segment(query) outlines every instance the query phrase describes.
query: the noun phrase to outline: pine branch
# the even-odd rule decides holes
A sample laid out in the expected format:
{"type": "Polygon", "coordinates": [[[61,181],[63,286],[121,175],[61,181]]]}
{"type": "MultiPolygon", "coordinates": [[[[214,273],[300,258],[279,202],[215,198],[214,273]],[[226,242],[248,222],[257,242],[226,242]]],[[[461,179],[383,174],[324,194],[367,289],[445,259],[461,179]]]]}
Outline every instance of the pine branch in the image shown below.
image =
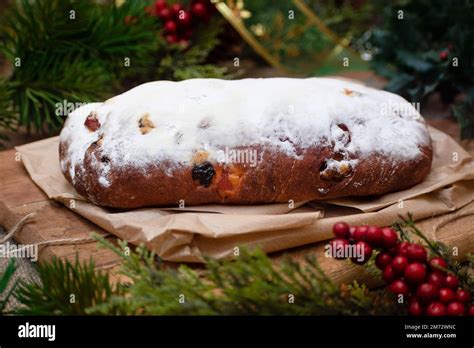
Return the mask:
{"type": "Polygon", "coordinates": [[[124,76],[136,73],[154,62],[154,53],[157,47],[156,28],[152,19],[145,15],[140,2],[128,1],[119,7],[109,4],[101,4],[95,1],[51,0],[40,0],[34,1],[22,0],[14,4],[1,16],[0,28],[5,34],[0,49],[13,64],[15,68],[12,80],[14,109],[19,115],[19,122],[29,130],[33,128],[39,131],[59,129],[63,121],[55,115],[55,104],[64,100],[74,103],[91,101],[110,94],[124,76]],[[134,25],[128,25],[125,20],[126,15],[136,15],[138,19],[134,25]],[[124,66],[125,59],[130,59],[130,67],[124,66]]]}
{"type": "MultiPolygon", "coordinates": [[[[87,308],[98,305],[105,302],[114,295],[123,295],[123,290],[120,285],[116,286],[112,285],[107,272],[96,271],[93,261],[85,262],[80,262],[77,260],[73,263],[55,258],[49,263],[40,264],[37,269],[40,281],[31,283],[20,281],[18,288],[13,295],[26,307],[22,307],[17,310],[17,314],[36,315],[85,315],[87,308]]],[[[119,307],[109,305],[110,314],[116,314],[123,313],[119,307]]]]}
{"type": "Polygon", "coordinates": [[[0,315],[5,314],[5,309],[8,302],[10,298],[15,290],[17,285],[16,280],[12,285],[12,279],[14,274],[16,270],[16,263],[14,259],[10,259],[6,268],[2,275],[0,277],[0,315]]]}
{"type": "MultiPolygon", "coordinates": [[[[405,314],[403,306],[399,306],[391,293],[382,289],[370,290],[364,285],[356,282],[346,285],[335,285],[327,276],[313,256],[307,256],[303,262],[297,262],[287,257],[276,264],[261,251],[249,252],[242,247],[236,261],[220,261],[208,258],[204,269],[192,269],[185,265],[175,268],[165,267],[160,258],[142,246],[130,250],[126,241],[120,241],[116,245],[96,235],[99,244],[113,251],[123,260],[121,271],[131,281],[111,286],[108,275],[94,269],[93,262],[81,263],[76,260],[74,264],[56,259],[49,263],[38,266],[40,281],[32,284],[21,283],[14,296],[27,307],[18,311],[22,314],[95,314],[110,315],[119,314],[140,315],[340,315],[384,315],[405,314]],[[71,294],[75,294],[75,302],[70,302],[71,294]]],[[[463,267],[449,256],[447,247],[424,237],[410,215],[395,226],[404,229],[403,233],[423,238],[433,254],[442,256],[447,262],[451,271],[458,275],[462,285],[472,289],[473,283],[468,267],[463,267]]],[[[472,269],[474,258],[471,254],[468,261],[472,269]]],[[[370,261],[367,269],[373,267],[370,261]]]]}
{"type": "MultiPolygon", "coordinates": [[[[397,313],[388,295],[381,292],[371,292],[355,284],[349,288],[342,288],[332,283],[319,266],[314,258],[309,257],[301,264],[287,258],[275,267],[271,261],[264,253],[258,251],[251,253],[243,249],[236,261],[219,261],[208,258],[205,270],[193,270],[183,264],[178,270],[161,268],[160,262],[156,263],[154,254],[149,252],[143,247],[139,247],[128,256],[124,252],[127,243],[121,242],[117,248],[101,238],[98,242],[111,249],[124,259],[123,273],[132,279],[133,283],[127,289],[129,297],[113,297],[110,303],[114,306],[120,305],[132,314],[148,314],[153,315],[174,314],[213,315],[244,314],[263,315],[278,314],[282,315],[339,314],[368,314],[397,313]]],[[[92,308],[89,312],[109,314],[108,302],[92,308]]]]}
{"type": "Polygon", "coordinates": [[[8,130],[14,130],[16,125],[16,118],[14,113],[12,109],[11,96],[12,98],[11,86],[4,80],[0,79],[0,149],[4,146],[3,141],[7,141],[8,139],[4,132],[8,130]]]}

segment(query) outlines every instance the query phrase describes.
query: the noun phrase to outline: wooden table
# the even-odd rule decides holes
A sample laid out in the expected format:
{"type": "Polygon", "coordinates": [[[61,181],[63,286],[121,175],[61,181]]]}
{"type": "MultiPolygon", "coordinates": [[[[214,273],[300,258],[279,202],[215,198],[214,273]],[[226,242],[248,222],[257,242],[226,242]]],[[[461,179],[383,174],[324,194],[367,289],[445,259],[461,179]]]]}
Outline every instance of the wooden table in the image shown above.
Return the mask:
{"type": "MultiPolygon", "coordinates": [[[[73,212],[57,202],[48,199],[46,195],[32,182],[22,164],[17,157],[14,148],[0,153],[0,224],[4,229],[9,230],[27,213],[36,212],[36,219],[25,225],[15,238],[18,243],[29,244],[60,238],[88,237],[91,231],[105,232],[99,227],[73,212]]],[[[72,260],[78,256],[79,260],[87,260],[92,258],[98,268],[109,269],[113,270],[118,263],[118,257],[108,249],[98,248],[95,242],[83,243],[85,244],[46,246],[39,249],[39,262],[43,262],[55,257],[64,258],[72,260]]],[[[299,260],[309,253],[316,254],[322,266],[335,281],[345,282],[355,279],[375,284],[373,279],[368,279],[362,267],[324,257],[323,248],[325,243],[321,242],[274,254],[274,258],[277,262],[285,254],[299,260]]],[[[436,217],[420,221],[419,226],[427,235],[451,245],[460,247],[460,255],[473,250],[464,250],[466,234],[474,238],[474,226],[474,214],[460,219],[448,225],[434,236],[432,232],[432,226],[444,217],[436,217]]],[[[463,208],[464,209],[474,209],[474,202],[463,208]]],[[[469,245],[474,245],[474,241],[469,245]]]]}

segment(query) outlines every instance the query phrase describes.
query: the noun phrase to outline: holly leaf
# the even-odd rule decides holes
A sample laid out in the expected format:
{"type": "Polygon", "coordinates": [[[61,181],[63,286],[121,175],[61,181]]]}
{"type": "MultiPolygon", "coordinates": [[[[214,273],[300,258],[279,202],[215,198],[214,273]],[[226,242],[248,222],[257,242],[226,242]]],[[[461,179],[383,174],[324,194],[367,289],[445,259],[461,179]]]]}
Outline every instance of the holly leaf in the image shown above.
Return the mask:
{"type": "Polygon", "coordinates": [[[390,81],[385,87],[386,90],[397,93],[402,90],[412,82],[416,79],[411,75],[403,73],[400,73],[390,80],[390,81]]]}
{"type": "Polygon", "coordinates": [[[396,52],[397,59],[399,59],[401,63],[408,67],[413,69],[417,72],[421,73],[425,73],[432,69],[433,68],[433,64],[432,64],[427,61],[420,58],[420,56],[404,50],[400,50],[396,52]]]}
{"type": "Polygon", "coordinates": [[[474,138],[474,88],[471,88],[466,95],[463,101],[455,105],[452,110],[454,116],[457,120],[460,126],[461,135],[461,139],[474,138]]]}

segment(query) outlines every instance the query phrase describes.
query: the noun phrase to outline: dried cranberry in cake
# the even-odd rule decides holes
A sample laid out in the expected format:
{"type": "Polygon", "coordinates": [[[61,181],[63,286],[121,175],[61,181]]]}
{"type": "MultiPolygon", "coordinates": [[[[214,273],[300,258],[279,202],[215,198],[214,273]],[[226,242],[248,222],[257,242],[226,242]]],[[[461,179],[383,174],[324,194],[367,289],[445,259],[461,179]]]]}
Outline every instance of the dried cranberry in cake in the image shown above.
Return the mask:
{"type": "Polygon", "coordinates": [[[151,121],[149,118],[149,114],[147,113],[146,113],[140,118],[139,123],[139,128],[142,134],[146,134],[152,130],[155,126],[151,121]]]}
{"type": "Polygon", "coordinates": [[[98,119],[97,118],[97,113],[93,112],[91,112],[87,117],[84,123],[84,124],[89,131],[94,132],[100,128],[100,123],[98,119]]]}
{"type": "Polygon", "coordinates": [[[207,161],[206,161],[202,163],[194,166],[192,170],[192,179],[197,182],[202,186],[208,187],[210,185],[215,174],[215,171],[211,163],[207,161]]]}
{"type": "Polygon", "coordinates": [[[231,166],[224,169],[217,185],[217,190],[219,194],[222,198],[226,198],[233,195],[236,191],[237,186],[238,187],[242,177],[242,171],[239,167],[235,166],[231,166]]]}

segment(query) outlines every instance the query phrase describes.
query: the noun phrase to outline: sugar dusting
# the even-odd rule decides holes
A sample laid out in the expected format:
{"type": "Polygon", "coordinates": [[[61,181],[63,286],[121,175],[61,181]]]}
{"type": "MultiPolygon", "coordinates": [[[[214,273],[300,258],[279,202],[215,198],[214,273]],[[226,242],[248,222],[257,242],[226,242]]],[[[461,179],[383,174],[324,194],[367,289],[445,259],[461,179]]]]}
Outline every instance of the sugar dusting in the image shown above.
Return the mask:
{"type": "Polygon", "coordinates": [[[102,135],[101,146],[102,152],[108,159],[108,163],[97,163],[95,167],[101,172],[101,185],[108,186],[107,174],[110,166],[129,166],[141,168],[167,160],[178,165],[189,165],[196,151],[205,149],[209,154],[209,160],[216,161],[219,149],[262,144],[298,159],[297,148],[305,148],[321,144],[331,144],[335,151],[343,151],[351,158],[361,158],[378,153],[391,157],[395,161],[412,159],[420,155],[420,146],[428,144],[430,140],[424,121],[416,109],[398,95],[370,88],[350,82],[324,78],[293,79],[289,78],[269,78],[265,79],[247,79],[231,81],[212,79],[193,79],[179,82],[161,81],[146,83],[102,103],[91,103],[71,113],[61,133],[61,141],[68,143],[69,172],[74,180],[76,164],[81,168],[87,148],[102,135]],[[94,110],[101,125],[98,131],[92,133],[84,126],[85,118],[94,110]],[[143,135],[139,128],[139,120],[146,114],[155,127],[143,135]],[[348,132],[334,125],[347,126],[348,132]]]}

